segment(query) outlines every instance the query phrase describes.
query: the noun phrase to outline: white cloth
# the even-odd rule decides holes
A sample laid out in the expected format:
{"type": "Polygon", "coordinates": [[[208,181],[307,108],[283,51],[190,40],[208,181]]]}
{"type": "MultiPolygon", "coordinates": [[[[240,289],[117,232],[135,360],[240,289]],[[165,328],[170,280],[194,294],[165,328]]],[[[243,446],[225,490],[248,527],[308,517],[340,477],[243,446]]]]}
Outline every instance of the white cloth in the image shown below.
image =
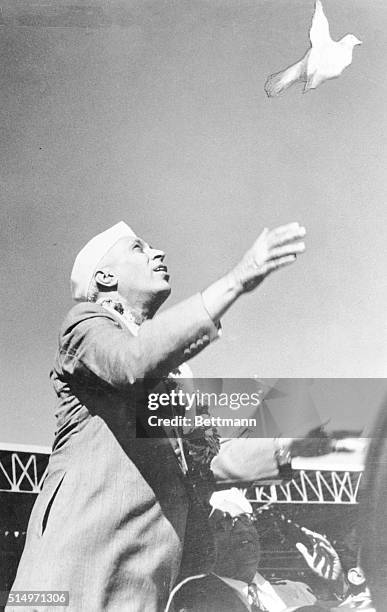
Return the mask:
{"type": "MultiPolygon", "coordinates": [[[[316,599],[306,585],[300,582],[284,581],[280,584],[273,585],[260,574],[257,571],[252,581],[257,585],[260,606],[262,610],[266,610],[269,612],[290,612],[304,605],[311,605],[315,603],[316,599]]],[[[245,582],[229,578],[217,576],[232,588],[237,591],[244,603],[250,608],[248,597],[248,589],[249,585],[245,582]]]]}
{"type": "Polygon", "coordinates": [[[350,594],[338,607],[344,610],[361,610],[369,612],[377,612],[373,606],[369,589],[366,587],[363,592],[362,592],[357,595],[350,594]]]}
{"type": "Polygon", "coordinates": [[[232,487],[234,488],[214,492],[209,501],[214,511],[216,509],[229,514],[233,517],[245,513],[252,514],[253,510],[250,503],[239,489],[232,487]]]}

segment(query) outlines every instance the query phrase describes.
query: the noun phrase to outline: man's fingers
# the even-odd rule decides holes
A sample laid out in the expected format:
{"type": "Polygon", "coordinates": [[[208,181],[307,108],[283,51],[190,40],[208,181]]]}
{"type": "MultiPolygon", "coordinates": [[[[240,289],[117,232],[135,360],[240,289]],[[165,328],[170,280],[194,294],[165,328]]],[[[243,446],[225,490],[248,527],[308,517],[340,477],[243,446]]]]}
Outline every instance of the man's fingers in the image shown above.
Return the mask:
{"type": "Polygon", "coordinates": [[[333,563],[328,559],[330,558],[325,557],[324,560],[321,571],[323,576],[328,579],[330,579],[333,572],[333,563]]]}
{"type": "Polygon", "coordinates": [[[308,565],[313,566],[313,555],[310,554],[307,548],[304,544],[300,543],[296,543],[296,547],[300,553],[301,553],[308,565]]]}
{"type": "Polygon", "coordinates": [[[306,546],[300,543],[295,544],[297,548],[304,557],[308,565],[318,574],[328,580],[336,579],[342,570],[340,562],[336,552],[327,539],[323,536],[306,528],[302,528],[302,530],[313,542],[313,553],[310,554],[306,546]]]}
{"type": "Polygon", "coordinates": [[[312,531],[305,527],[301,527],[302,531],[314,541],[318,543],[323,543],[328,546],[332,546],[327,538],[321,534],[317,532],[312,531]]]}
{"type": "Polygon", "coordinates": [[[334,548],[327,538],[326,538],[322,536],[316,537],[315,535],[312,539],[314,543],[321,547],[329,553],[332,554],[336,554],[336,552],[334,548]]]}
{"type": "Polygon", "coordinates": [[[269,255],[270,259],[276,259],[288,255],[301,253],[305,251],[305,242],[296,242],[298,243],[293,243],[278,247],[270,249],[269,255]]]}
{"type": "Polygon", "coordinates": [[[267,241],[269,248],[283,245],[296,240],[302,239],[306,234],[305,228],[297,223],[292,223],[287,225],[276,228],[268,233],[267,237],[267,241]]]}
{"type": "Polygon", "coordinates": [[[303,556],[306,561],[310,567],[314,569],[318,569],[318,565],[323,563],[324,560],[319,551],[314,547],[313,553],[309,553],[308,549],[305,545],[301,543],[296,543],[296,547],[303,556]]]}
{"type": "Polygon", "coordinates": [[[285,224],[281,226],[279,226],[270,230],[270,234],[277,236],[279,236],[288,232],[288,231],[297,230],[301,227],[299,223],[297,222],[290,222],[292,223],[285,224]]]}
{"type": "Polygon", "coordinates": [[[337,553],[336,552],[332,545],[327,541],[321,540],[322,541],[318,542],[318,546],[327,552],[327,554],[329,554],[332,556],[336,556],[337,553]]]}
{"type": "Polygon", "coordinates": [[[314,532],[309,529],[305,527],[301,527],[301,529],[305,534],[313,537],[318,535],[320,535],[316,533],[318,532],[314,532]]]}
{"type": "Polygon", "coordinates": [[[267,238],[267,243],[269,248],[273,248],[298,241],[304,239],[306,234],[305,228],[300,228],[296,231],[290,231],[278,237],[273,237],[269,235],[267,238]]]}
{"type": "Polygon", "coordinates": [[[325,559],[325,555],[322,554],[321,549],[317,547],[315,551],[314,558],[314,567],[321,570],[324,564],[325,559]],[[320,564],[320,568],[319,566],[320,564]]]}
{"type": "Polygon", "coordinates": [[[266,274],[267,274],[274,271],[279,269],[296,261],[296,255],[289,255],[280,258],[269,261],[266,267],[266,274]]]}

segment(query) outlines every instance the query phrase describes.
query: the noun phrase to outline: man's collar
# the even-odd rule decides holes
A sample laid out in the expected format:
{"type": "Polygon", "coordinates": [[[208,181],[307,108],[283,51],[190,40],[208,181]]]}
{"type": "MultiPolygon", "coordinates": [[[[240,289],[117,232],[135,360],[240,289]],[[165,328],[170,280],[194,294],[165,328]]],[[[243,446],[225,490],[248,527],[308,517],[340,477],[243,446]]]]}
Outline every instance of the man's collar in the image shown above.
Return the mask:
{"type": "MultiPolygon", "coordinates": [[[[245,599],[247,599],[248,593],[248,589],[249,583],[239,580],[218,575],[219,574],[213,574],[231,587],[238,591],[245,599]]],[[[252,581],[259,587],[263,585],[267,580],[257,571],[252,581]]]]}
{"type": "Polygon", "coordinates": [[[126,328],[130,330],[134,335],[137,335],[140,326],[137,322],[133,314],[129,311],[124,309],[122,304],[118,301],[113,300],[109,298],[99,298],[96,303],[100,305],[107,310],[116,316],[118,320],[124,324],[126,328]]]}
{"type": "Polygon", "coordinates": [[[246,582],[218,575],[219,574],[213,574],[218,578],[236,592],[239,597],[244,604],[249,608],[248,595],[248,585],[246,582]]]}

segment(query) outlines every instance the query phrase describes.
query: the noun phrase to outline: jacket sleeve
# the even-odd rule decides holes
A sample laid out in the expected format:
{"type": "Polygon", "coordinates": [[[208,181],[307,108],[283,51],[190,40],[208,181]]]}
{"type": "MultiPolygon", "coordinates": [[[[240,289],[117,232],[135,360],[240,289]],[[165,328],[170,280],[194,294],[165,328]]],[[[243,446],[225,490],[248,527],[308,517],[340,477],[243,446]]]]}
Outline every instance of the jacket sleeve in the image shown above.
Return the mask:
{"type": "Polygon", "coordinates": [[[58,367],[61,376],[83,376],[93,375],[111,386],[122,389],[142,378],[159,378],[167,374],[183,362],[199,353],[202,349],[218,336],[218,328],[210,318],[203,305],[201,295],[199,294],[174,306],[142,324],[137,336],[122,328],[115,318],[101,306],[91,303],[83,303],[76,306],[70,312],[62,328],[59,341],[58,367]]]}

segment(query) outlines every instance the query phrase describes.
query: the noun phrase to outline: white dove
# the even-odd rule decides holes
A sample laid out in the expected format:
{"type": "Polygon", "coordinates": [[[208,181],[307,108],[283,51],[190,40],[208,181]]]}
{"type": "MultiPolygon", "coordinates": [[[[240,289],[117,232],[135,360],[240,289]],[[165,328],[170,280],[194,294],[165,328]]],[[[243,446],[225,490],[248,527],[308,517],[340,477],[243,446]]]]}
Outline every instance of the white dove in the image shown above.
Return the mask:
{"type": "Polygon", "coordinates": [[[316,0],[314,14],[309,34],[311,45],[304,57],[299,61],[282,71],[269,76],[265,84],[265,90],[268,97],[274,97],[279,95],[295,83],[304,81],[305,85],[303,92],[313,89],[325,81],[340,76],[344,69],[351,64],[354,47],[363,43],[358,38],[351,34],[346,35],[338,42],[331,39],[328,21],[324,13],[321,1],[316,0]]]}

